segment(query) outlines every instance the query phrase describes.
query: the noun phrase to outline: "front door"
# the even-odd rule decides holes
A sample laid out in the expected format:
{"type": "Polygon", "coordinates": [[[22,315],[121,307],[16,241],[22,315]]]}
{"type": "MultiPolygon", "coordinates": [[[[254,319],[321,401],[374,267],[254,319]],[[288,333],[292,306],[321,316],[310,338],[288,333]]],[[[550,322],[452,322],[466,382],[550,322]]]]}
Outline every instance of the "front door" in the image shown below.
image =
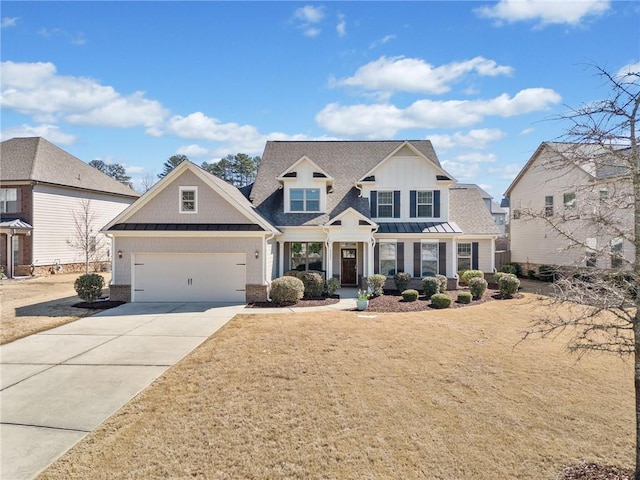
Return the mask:
{"type": "Polygon", "coordinates": [[[346,286],[347,285],[356,285],[357,271],[357,254],[355,248],[350,248],[346,249],[341,249],[341,284],[346,286]]]}

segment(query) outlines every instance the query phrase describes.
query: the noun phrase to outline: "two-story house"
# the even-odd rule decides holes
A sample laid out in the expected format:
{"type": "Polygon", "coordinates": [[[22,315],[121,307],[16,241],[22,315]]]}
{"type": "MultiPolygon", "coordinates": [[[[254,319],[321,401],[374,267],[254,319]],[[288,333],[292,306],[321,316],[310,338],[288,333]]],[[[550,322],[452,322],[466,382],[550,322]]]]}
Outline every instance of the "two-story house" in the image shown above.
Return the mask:
{"type": "Polygon", "coordinates": [[[70,247],[70,243],[74,243],[77,223],[85,211],[85,205],[90,209],[86,224],[95,232],[96,244],[99,244],[100,228],[137,199],[139,195],[129,187],[120,183],[40,137],[10,139],[0,144],[0,156],[2,160],[0,171],[0,263],[9,277],[38,273],[74,271],[79,270],[84,266],[84,253],[70,247]]]}
{"type": "Polygon", "coordinates": [[[623,160],[628,149],[620,148],[613,154],[597,146],[552,142],[543,142],[521,170],[507,190],[511,213],[510,226],[510,239],[511,261],[523,264],[523,269],[535,271],[541,265],[564,267],[596,267],[606,269],[627,268],[634,256],[633,231],[632,187],[629,176],[629,165],[623,160]]]}
{"type": "Polygon", "coordinates": [[[238,190],[187,161],[181,164],[135,203],[106,226],[104,231],[114,237],[113,293],[131,301],[185,299],[255,301],[267,299],[269,282],[289,270],[319,270],[328,278],[337,277],[343,286],[360,286],[365,278],[375,273],[387,275],[391,286],[395,272],[408,272],[416,279],[440,273],[456,281],[458,271],[474,268],[492,273],[494,266],[494,242],[499,232],[477,189],[454,189],[455,179],[443,169],[429,141],[269,141],[266,146],[256,179],[247,198],[238,190]]]}

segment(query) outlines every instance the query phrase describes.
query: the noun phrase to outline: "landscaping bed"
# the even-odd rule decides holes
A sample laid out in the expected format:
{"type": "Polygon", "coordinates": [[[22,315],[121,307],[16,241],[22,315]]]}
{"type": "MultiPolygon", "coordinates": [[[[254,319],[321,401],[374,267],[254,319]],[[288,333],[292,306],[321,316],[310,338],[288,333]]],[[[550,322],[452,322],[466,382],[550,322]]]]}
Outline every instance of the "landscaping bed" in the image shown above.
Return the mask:
{"type": "Polygon", "coordinates": [[[274,308],[293,307],[297,308],[314,307],[330,305],[338,303],[340,299],[339,296],[334,296],[318,299],[302,299],[295,303],[260,302],[249,303],[245,308],[274,308]]]}

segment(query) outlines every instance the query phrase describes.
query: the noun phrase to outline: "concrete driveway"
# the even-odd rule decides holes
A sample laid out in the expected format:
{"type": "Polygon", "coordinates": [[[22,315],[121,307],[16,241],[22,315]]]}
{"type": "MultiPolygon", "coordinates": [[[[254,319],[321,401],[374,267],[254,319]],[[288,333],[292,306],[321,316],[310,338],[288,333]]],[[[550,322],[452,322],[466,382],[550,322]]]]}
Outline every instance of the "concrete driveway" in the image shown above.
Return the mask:
{"type": "Polygon", "coordinates": [[[71,323],[0,346],[0,478],[8,480],[31,479],[145,388],[169,368],[189,353],[243,309],[244,305],[185,303],[141,304],[123,305],[71,323]]]}

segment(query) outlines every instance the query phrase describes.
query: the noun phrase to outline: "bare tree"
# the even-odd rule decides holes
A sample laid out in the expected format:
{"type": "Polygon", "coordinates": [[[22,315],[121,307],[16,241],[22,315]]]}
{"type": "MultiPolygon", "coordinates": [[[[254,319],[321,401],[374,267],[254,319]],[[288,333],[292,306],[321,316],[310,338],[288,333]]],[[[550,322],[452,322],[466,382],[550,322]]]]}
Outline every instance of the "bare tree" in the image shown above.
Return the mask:
{"type": "Polygon", "coordinates": [[[146,193],[155,183],[155,178],[150,174],[146,174],[141,180],[141,184],[143,191],[142,193],[146,193]]]}
{"type": "Polygon", "coordinates": [[[85,269],[85,273],[89,273],[89,269],[90,263],[104,261],[108,256],[108,247],[104,236],[99,233],[100,227],[96,213],[92,208],[90,199],[80,199],[80,208],[73,212],[74,222],[74,234],[72,238],[67,240],[67,244],[71,247],[81,252],[84,257],[85,269]]]}
{"type": "Polygon", "coordinates": [[[636,480],[640,480],[640,308],[640,298],[637,294],[637,281],[640,277],[640,160],[638,154],[637,129],[640,106],[640,71],[622,71],[615,74],[596,66],[597,73],[611,89],[609,98],[583,105],[564,114],[561,119],[569,122],[570,127],[562,138],[565,142],[551,144],[551,151],[537,167],[555,172],[555,181],[571,186],[576,166],[590,174],[592,181],[565,194],[563,211],[553,213],[553,204],[535,208],[523,208],[518,212],[523,220],[536,222],[552,234],[564,238],[567,258],[575,258],[583,267],[556,271],[555,293],[549,300],[555,312],[537,320],[525,336],[547,336],[565,329],[574,333],[568,350],[581,354],[596,351],[633,357],[635,368],[636,428],[636,480]]]}

